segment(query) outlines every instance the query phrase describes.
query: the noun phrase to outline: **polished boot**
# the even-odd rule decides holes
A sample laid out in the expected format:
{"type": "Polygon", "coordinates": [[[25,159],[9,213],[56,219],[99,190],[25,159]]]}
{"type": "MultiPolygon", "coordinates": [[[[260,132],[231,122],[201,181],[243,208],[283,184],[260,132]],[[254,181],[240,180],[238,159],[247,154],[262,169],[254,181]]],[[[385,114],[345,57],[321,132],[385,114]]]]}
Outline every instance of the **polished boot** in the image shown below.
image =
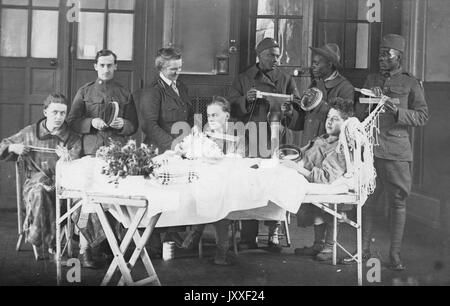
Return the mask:
{"type": "Polygon", "coordinates": [[[390,259],[390,264],[389,269],[397,271],[401,271],[405,270],[405,267],[401,260],[400,256],[402,240],[406,221],[406,208],[395,208],[391,210],[390,234],[391,236],[390,259]]]}
{"type": "Polygon", "coordinates": [[[318,225],[314,225],[314,243],[311,247],[296,248],[294,251],[295,254],[301,256],[315,256],[322,250],[324,246],[325,238],[326,225],[327,224],[323,223],[318,225]]]}
{"type": "Polygon", "coordinates": [[[99,269],[100,267],[100,265],[93,259],[92,254],[90,249],[86,249],[83,253],[80,253],[78,258],[79,258],[81,266],[85,268],[94,269],[99,269]]]}
{"type": "Polygon", "coordinates": [[[334,227],[333,225],[334,223],[332,219],[331,222],[328,222],[324,223],[326,231],[325,236],[325,244],[323,249],[316,255],[315,259],[319,261],[328,261],[332,259],[333,257],[333,250],[334,238],[333,240],[334,227]]]}

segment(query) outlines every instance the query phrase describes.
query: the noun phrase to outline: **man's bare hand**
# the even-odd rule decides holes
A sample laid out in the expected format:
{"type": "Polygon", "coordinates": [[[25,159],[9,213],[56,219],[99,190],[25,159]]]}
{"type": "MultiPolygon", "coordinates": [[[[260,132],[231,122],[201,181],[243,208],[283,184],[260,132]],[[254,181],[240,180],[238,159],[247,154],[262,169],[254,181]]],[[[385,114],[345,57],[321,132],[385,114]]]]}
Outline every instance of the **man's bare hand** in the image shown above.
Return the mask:
{"type": "Polygon", "coordinates": [[[252,102],[256,101],[257,95],[258,90],[254,88],[251,88],[247,93],[246,97],[247,101],[252,102]]]}
{"type": "Polygon", "coordinates": [[[67,148],[62,146],[57,146],[55,150],[55,152],[58,156],[60,158],[64,156],[68,156],[69,154],[69,152],[67,148]]]}
{"type": "Polygon", "coordinates": [[[118,129],[122,129],[124,125],[124,120],[121,118],[119,117],[115,119],[110,125],[111,128],[118,129]]]}
{"type": "Polygon", "coordinates": [[[286,115],[290,117],[293,115],[293,111],[292,104],[289,102],[284,102],[281,106],[281,111],[286,115]]]}
{"type": "Polygon", "coordinates": [[[102,130],[108,127],[108,125],[100,118],[95,118],[93,119],[92,120],[91,124],[95,129],[99,130],[102,130]]]}
{"type": "Polygon", "coordinates": [[[383,92],[381,88],[379,87],[375,87],[371,88],[372,92],[376,95],[374,96],[381,97],[383,94],[383,92]]]}
{"type": "Polygon", "coordinates": [[[31,149],[23,144],[10,144],[8,148],[9,152],[16,153],[14,154],[21,155],[25,155],[29,153],[31,149]]]}
{"type": "Polygon", "coordinates": [[[385,102],[384,107],[384,108],[386,111],[395,115],[398,113],[398,107],[392,102],[393,101],[389,99],[385,102]]]}

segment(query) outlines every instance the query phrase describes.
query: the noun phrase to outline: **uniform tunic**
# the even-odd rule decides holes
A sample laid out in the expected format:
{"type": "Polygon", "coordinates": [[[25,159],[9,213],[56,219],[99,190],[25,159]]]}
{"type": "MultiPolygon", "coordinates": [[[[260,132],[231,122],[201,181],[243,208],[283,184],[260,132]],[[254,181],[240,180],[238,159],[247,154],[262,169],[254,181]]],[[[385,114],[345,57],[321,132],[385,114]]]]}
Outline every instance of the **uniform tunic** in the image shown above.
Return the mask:
{"type": "MultiPolygon", "coordinates": [[[[373,221],[373,217],[376,213],[376,206],[382,194],[386,192],[386,200],[391,210],[391,248],[390,252],[391,256],[399,255],[406,218],[406,200],[410,192],[412,182],[410,169],[412,158],[412,151],[407,128],[425,125],[428,119],[428,109],[422,86],[412,75],[399,69],[386,74],[372,74],[368,76],[364,88],[380,87],[387,96],[399,99],[398,113],[394,114],[389,112],[381,113],[379,119],[379,126],[378,145],[374,146],[375,166],[377,177],[375,192],[369,198],[364,206],[363,219],[364,226],[363,231],[363,249],[369,249],[373,221]]],[[[362,119],[367,115],[367,106],[357,105],[357,116],[362,119]]]]}
{"type": "Polygon", "coordinates": [[[114,80],[104,81],[99,79],[94,82],[89,83],[80,88],[75,97],[69,114],[67,120],[72,129],[83,136],[83,146],[84,154],[89,155],[95,154],[98,148],[102,146],[107,145],[109,138],[119,141],[124,145],[127,137],[132,135],[138,130],[138,118],[134,101],[130,91],[115,81],[114,80]],[[107,103],[114,101],[119,103],[119,112],[118,117],[124,118],[124,125],[122,129],[114,129],[109,127],[104,130],[99,131],[92,126],[92,119],[96,118],[100,118],[107,122],[106,113],[107,103]]]}
{"type": "MultiPolygon", "coordinates": [[[[387,112],[380,114],[380,133],[378,136],[379,145],[374,147],[374,151],[375,157],[391,160],[404,161],[412,161],[412,151],[409,139],[408,127],[416,127],[425,125],[428,119],[428,108],[425,99],[423,89],[417,79],[410,74],[402,71],[399,69],[387,75],[377,74],[373,74],[369,75],[365,83],[364,88],[380,87],[384,94],[392,98],[398,98],[400,102],[398,106],[399,111],[397,116],[387,112]]],[[[359,117],[361,117],[361,111],[365,111],[368,106],[364,107],[358,106],[359,117]]]]}
{"type": "MultiPolygon", "coordinates": [[[[261,156],[259,140],[263,135],[259,135],[260,128],[259,123],[267,123],[270,109],[270,103],[265,99],[258,99],[253,102],[247,101],[246,96],[248,91],[253,88],[263,92],[266,92],[299,96],[295,81],[292,76],[288,75],[277,69],[264,73],[258,67],[258,63],[238,76],[234,81],[229,93],[229,100],[231,104],[231,114],[233,118],[244,123],[253,122],[257,124],[258,137],[250,137],[249,142],[250,152],[254,151],[250,148],[258,148],[257,153],[257,157],[268,157],[266,156],[261,156]]],[[[264,132],[267,136],[266,148],[270,147],[270,126],[268,123],[264,132]]]]}

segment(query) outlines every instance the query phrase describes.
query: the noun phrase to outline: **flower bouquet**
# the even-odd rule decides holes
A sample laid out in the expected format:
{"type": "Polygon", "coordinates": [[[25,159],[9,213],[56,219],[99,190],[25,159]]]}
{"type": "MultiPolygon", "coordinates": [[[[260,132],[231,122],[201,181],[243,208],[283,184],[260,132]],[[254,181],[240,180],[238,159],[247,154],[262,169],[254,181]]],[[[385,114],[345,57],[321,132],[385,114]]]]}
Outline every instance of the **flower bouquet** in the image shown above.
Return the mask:
{"type": "Polygon", "coordinates": [[[198,159],[207,160],[220,160],[224,155],[217,144],[215,142],[208,138],[206,134],[199,132],[195,126],[189,135],[184,138],[181,142],[176,145],[175,149],[175,153],[187,159],[194,160],[198,159]]]}
{"type": "Polygon", "coordinates": [[[110,144],[107,146],[100,147],[95,156],[103,160],[107,163],[102,169],[102,174],[117,178],[123,178],[127,176],[137,176],[141,175],[147,178],[152,174],[154,169],[159,166],[151,160],[158,154],[157,149],[154,149],[153,146],[149,146],[142,144],[138,147],[135,140],[129,140],[126,145],[122,146],[120,142],[110,139],[110,144]]]}

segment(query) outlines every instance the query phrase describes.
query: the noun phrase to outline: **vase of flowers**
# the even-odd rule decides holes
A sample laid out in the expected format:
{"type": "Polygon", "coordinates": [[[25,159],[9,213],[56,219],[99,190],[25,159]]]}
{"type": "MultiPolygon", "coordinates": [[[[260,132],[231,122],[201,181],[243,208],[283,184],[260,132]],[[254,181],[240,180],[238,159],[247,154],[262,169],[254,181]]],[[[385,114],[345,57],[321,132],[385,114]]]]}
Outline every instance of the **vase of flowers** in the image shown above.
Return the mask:
{"type": "Polygon", "coordinates": [[[142,144],[138,147],[135,140],[129,140],[127,144],[123,146],[119,141],[115,141],[110,138],[108,146],[100,147],[95,156],[103,160],[107,163],[102,169],[102,174],[104,174],[114,178],[124,178],[128,176],[144,176],[144,178],[149,178],[153,171],[158,165],[153,162],[153,158],[159,153],[153,146],[149,146],[142,144]]]}

